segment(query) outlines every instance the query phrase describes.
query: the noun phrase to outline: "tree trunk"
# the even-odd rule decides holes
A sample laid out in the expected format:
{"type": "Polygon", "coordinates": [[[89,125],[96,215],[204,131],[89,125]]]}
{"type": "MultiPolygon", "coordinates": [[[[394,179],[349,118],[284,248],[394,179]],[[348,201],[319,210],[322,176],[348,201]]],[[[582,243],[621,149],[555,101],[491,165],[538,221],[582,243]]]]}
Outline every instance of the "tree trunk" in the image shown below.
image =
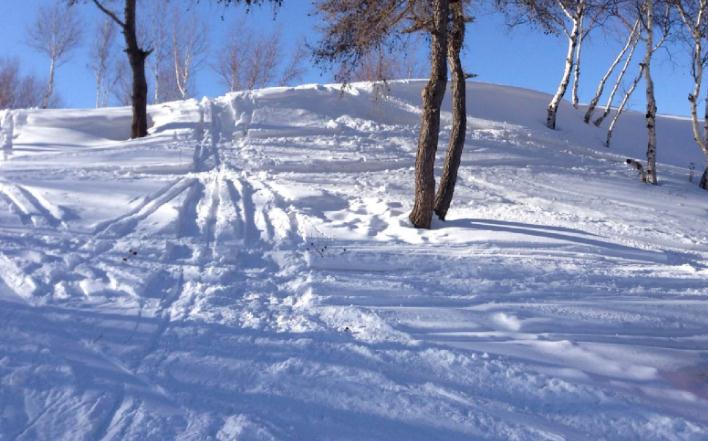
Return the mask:
{"type": "Polygon", "coordinates": [[[459,1],[450,5],[452,17],[452,23],[451,30],[448,36],[448,63],[451,69],[452,83],[451,89],[452,95],[452,128],[443,170],[435,200],[434,210],[440,220],[444,220],[452,200],[466,135],[466,79],[460,58],[461,50],[464,42],[465,30],[465,20],[463,4],[459,1]]]}
{"type": "Polygon", "coordinates": [[[56,66],[56,59],[52,56],[50,63],[49,75],[47,87],[43,99],[42,108],[46,110],[49,106],[49,103],[51,98],[54,93],[55,72],[56,66]]]}
{"type": "Polygon", "coordinates": [[[160,93],[159,85],[160,81],[159,74],[159,67],[157,64],[157,60],[152,60],[155,64],[155,66],[153,70],[154,86],[153,102],[154,104],[159,103],[161,102],[159,93],[160,93]]]}
{"type": "Polygon", "coordinates": [[[577,109],[579,105],[579,83],[580,79],[581,59],[581,54],[583,41],[586,35],[583,35],[582,23],[581,21],[578,40],[576,47],[575,56],[575,62],[573,72],[573,84],[571,98],[571,102],[574,108],[577,109]]]}
{"type": "Polygon", "coordinates": [[[702,176],[701,180],[699,184],[699,187],[705,190],[708,190],[708,165],[707,165],[702,176]]]}
{"type": "MultiPolygon", "coordinates": [[[[697,145],[705,152],[708,146],[705,142],[704,135],[705,137],[706,120],[704,114],[704,134],[702,135],[699,127],[697,102],[701,92],[703,73],[702,44],[702,38],[694,33],[694,44],[692,64],[692,74],[694,81],[694,86],[693,91],[689,94],[688,98],[690,106],[692,132],[697,145]]],[[[706,103],[706,112],[708,112],[708,100],[706,103]]]]}
{"type": "Polygon", "coordinates": [[[145,61],[150,52],[141,49],[138,43],[136,31],[136,0],[126,0],[125,13],[125,25],[123,31],[126,42],[126,50],[129,60],[132,72],[132,93],[131,97],[132,111],[131,138],[137,138],[146,136],[148,123],[147,110],[147,103],[148,89],[145,71],[145,61]]]}
{"type": "Polygon", "coordinates": [[[447,80],[446,52],[447,46],[447,25],[449,9],[449,0],[433,0],[433,20],[431,34],[431,75],[428,83],[422,92],[423,108],[416,160],[415,171],[415,196],[414,207],[408,218],[416,228],[431,228],[435,191],[434,164],[438,140],[440,121],[440,108],[445,92],[447,80]]]}
{"type": "Polygon", "coordinates": [[[704,136],[703,141],[703,145],[702,143],[704,153],[708,156],[708,94],[705,99],[704,110],[704,130],[703,134],[704,136]]]}
{"type": "Polygon", "coordinates": [[[621,70],[611,91],[609,95],[605,106],[603,112],[593,123],[598,128],[611,111],[612,103],[630,64],[637,46],[639,39],[635,38],[630,50],[629,54],[621,70]]]}
{"type": "Polygon", "coordinates": [[[558,107],[562,99],[566,92],[570,79],[574,64],[574,58],[576,47],[578,43],[581,19],[576,17],[573,21],[573,26],[570,34],[568,37],[568,48],[565,63],[564,71],[559,85],[547,109],[547,119],[546,124],[549,129],[556,129],[556,120],[558,107]]]}
{"type": "Polygon", "coordinates": [[[588,124],[604,91],[604,87],[617,66],[620,62],[631,46],[635,41],[635,37],[639,22],[637,21],[630,32],[625,45],[618,54],[611,64],[599,83],[594,96],[590,102],[584,116],[584,122],[588,124]]]}
{"type": "MultiPolygon", "coordinates": [[[[605,146],[609,148],[611,143],[611,139],[613,131],[631,96],[636,88],[642,77],[643,73],[643,68],[640,68],[639,72],[633,80],[630,87],[626,92],[617,110],[615,115],[612,120],[608,128],[606,137],[605,146]]],[[[604,114],[600,116],[604,119],[604,114]]],[[[598,125],[596,120],[596,125],[598,125]]]]}
{"type": "Polygon", "coordinates": [[[644,63],[644,72],[646,87],[646,91],[647,111],[646,115],[648,135],[647,154],[647,166],[646,170],[647,178],[647,183],[657,185],[656,166],[656,117],[657,109],[654,92],[654,87],[653,80],[651,76],[651,60],[653,53],[653,0],[646,0],[646,51],[644,63]]]}
{"type": "Polygon", "coordinates": [[[129,50],[128,54],[132,72],[132,90],[131,99],[132,111],[131,138],[137,138],[146,136],[148,123],[147,112],[147,104],[148,88],[145,73],[145,60],[148,54],[144,51],[140,49],[136,52],[129,50]]]}

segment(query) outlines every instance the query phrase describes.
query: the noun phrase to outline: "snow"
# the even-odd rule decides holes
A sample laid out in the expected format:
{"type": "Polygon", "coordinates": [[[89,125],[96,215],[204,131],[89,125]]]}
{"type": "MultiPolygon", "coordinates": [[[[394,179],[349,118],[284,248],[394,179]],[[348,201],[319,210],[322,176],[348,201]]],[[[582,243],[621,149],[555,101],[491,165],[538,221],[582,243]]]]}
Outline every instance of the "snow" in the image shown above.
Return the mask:
{"type": "MultiPolygon", "coordinates": [[[[612,149],[603,148],[604,130],[582,124],[582,113],[562,102],[557,132],[544,128],[546,94],[470,81],[468,88],[469,133],[449,220],[425,232],[409,225],[421,81],[391,82],[389,91],[362,82],[342,91],[338,85],[308,85],[237,93],[211,100],[176,102],[150,107],[152,126],[148,138],[126,141],[130,109],[14,111],[13,144],[0,166],[0,440],[187,440],[367,440],[374,439],[441,440],[708,440],[708,197],[687,179],[691,161],[700,169],[705,160],[692,140],[687,119],[659,117],[659,186],[642,185],[623,159],[642,158],[645,140],[643,114],[627,113],[616,132],[612,149]]],[[[449,130],[450,112],[443,112],[440,166],[449,130]]]]}

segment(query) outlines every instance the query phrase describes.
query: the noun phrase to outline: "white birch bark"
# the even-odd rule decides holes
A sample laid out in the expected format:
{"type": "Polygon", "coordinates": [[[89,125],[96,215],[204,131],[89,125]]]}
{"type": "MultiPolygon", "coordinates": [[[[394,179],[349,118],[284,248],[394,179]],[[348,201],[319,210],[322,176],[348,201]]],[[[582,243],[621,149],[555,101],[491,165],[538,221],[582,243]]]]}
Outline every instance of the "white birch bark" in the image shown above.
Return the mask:
{"type": "Polygon", "coordinates": [[[583,29],[583,23],[584,22],[580,21],[578,37],[578,41],[576,45],[574,69],[573,70],[573,84],[571,98],[571,102],[574,108],[578,109],[579,101],[579,95],[578,97],[581,66],[581,55],[583,42],[587,34],[583,29]]]}
{"type": "MultiPolygon", "coordinates": [[[[703,41],[707,33],[706,29],[705,17],[708,12],[708,0],[700,0],[697,6],[697,11],[687,12],[682,2],[678,0],[675,4],[681,18],[693,41],[691,73],[694,82],[693,89],[688,97],[690,108],[693,137],[697,145],[708,158],[708,96],[706,97],[704,113],[703,130],[701,135],[698,118],[698,102],[701,92],[703,75],[704,69],[708,55],[704,54],[703,41]]],[[[701,188],[708,189],[708,167],[706,167],[699,185],[701,188]]]]}
{"type": "Polygon", "coordinates": [[[195,16],[191,15],[186,17],[175,11],[172,26],[172,37],[173,63],[176,85],[181,98],[185,99],[189,97],[191,93],[191,81],[195,72],[204,60],[207,52],[207,30],[206,25],[195,16]]]}
{"type": "Polygon", "coordinates": [[[627,104],[631,96],[635,90],[642,77],[643,73],[643,68],[640,68],[640,70],[633,80],[629,88],[624,95],[622,100],[608,128],[606,137],[605,146],[609,148],[610,147],[612,135],[615,127],[627,104]]]}
{"type": "Polygon", "coordinates": [[[630,65],[640,38],[635,38],[632,44],[627,58],[621,70],[609,95],[605,106],[601,115],[592,123],[596,126],[599,127],[610,112],[614,98],[630,65]]]}
{"type": "Polygon", "coordinates": [[[546,124],[548,128],[552,129],[556,128],[557,111],[560,103],[568,87],[574,63],[575,50],[578,43],[580,28],[580,24],[583,18],[585,2],[580,0],[574,14],[570,14],[564,7],[564,11],[572,23],[572,30],[567,34],[568,38],[568,48],[565,63],[564,71],[559,85],[547,108],[547,119],[546,124]]]}
{"type": "Polygon", "coordinates": [[[639,21],[636,21],[627,39],[625,44],[621,50],[617,55],[600,81],[594,95],[589,104],[584,117],[584,122],[589,123],[603,93],[607,82],[614,71],[624,57],[631,45],[636,44],[636,34],[639,25],[639,21]]]}
{"type": "Polygon", "coordinates": [[[647,158],[646,177],[647,183],[653,184],[657,184],[656,168],[656,150],[657,146],[656,135],[656,115],[657,109],[654,91],[654,85],[651,73],[651,61],[654,50],[653,44],[654,30],[654,0],[645,0],[646,15],[645,22],[646,44],[646,52],[643,67],[646,91],[647,112],[646,115],[648,140],[647,149],[647,158]]]}
{"type": "Polygon", "coordinates": [[[51,55],[50,60],[50,67],[49,71],[47,87],[45,93],[43,97],[42,108],[45,109],[49,107],[50,100],[54,93],[55,72],[56,68],[56,57],[51,55]]]}

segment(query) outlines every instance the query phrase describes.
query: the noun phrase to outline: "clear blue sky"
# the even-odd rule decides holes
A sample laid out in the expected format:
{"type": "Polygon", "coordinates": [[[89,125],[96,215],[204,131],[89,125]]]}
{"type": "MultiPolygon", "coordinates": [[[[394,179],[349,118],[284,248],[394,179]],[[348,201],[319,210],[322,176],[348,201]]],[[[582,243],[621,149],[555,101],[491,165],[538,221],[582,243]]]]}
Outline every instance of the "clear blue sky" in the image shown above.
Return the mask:
{"type": "MultiPolygon", "coordinates": [[[[501,14],[484,12],[468,27],[465,57],[466,69],[479,75],[477,80],[512,85],[550,92],[555,90],[561,74],[566,47],[565,41],[559,37],[548,36],[539,31],[527,28],[508,29],[501,14]]],[[[3,34],[0,44],[1,56],[19,58],[25,71],[44,76],[48,66],[47,61],[24,44],[24,29],[33,19],[37,5],[52,0],[0,0],[0,24],[3,34]]],[[[95,101],[95,92],[92,74],[87,67],[88,44],[95,21],[103,18],[89,2],[79,6],[87,29],[83,47],[76,51],[70,61],[59,70],[57,80],[58,91],[66,105],[72,107],[91,107],[95,101]]],[[[663,51],[658,54],[654,74],[657,87],[658,106],[661,113],[684,115],[688,114],[686,97],[691,86],[688,71],[688,54],[683,47],[677,47],[672,58],[663,51]]],[[[311,42],[316,42],[316,20],[308,15],[311,10],[310,0],[286,0],[275,17],[270,6],[254,9],[248,19],[258,29],[281,29],[286,40],[294,40],[305,36],[311,42]]],[[[595,33],[584,49],[584,68],[581,83],[581,99],[587,101],[621,43],[615,38],[595,33]]],[[[224,8],[209,0],[201,0],[197,8],[211,24],[211,56],[217,56],[220,41],[227,32],[229,24],[245,13],[242,7],[224,8]]],[[[197,80],[197,95],[215,96],[223,94],[224,90],[210,70],[206,68],[199,73],[197,80]]],[[[311,67],[302,82],[331,82],[331,73],[311,67]]],[[[643,88],[639,88],[632,101],[632,107],[640,108],[644,105],[643,88]]],[[[178,3],[186,3],[190,0],[172,0],[178,3]]]]}

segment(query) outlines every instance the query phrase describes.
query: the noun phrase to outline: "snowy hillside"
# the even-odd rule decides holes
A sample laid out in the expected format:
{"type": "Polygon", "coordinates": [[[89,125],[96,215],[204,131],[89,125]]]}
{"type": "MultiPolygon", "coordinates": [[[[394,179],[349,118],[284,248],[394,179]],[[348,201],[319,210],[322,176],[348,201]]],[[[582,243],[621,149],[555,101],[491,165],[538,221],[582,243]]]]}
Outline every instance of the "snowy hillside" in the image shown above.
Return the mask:
{"type": "MultiPolygon", "coordinates": [[[[361,83],[342,93],[338,87],[314,85],[240,93],[213,100],[177,102],[151,107],[151,136],[128,142],[129,109],[23,111],[16,114],[14,148],[0,163],[0,440],[707,440],[708,429],[708,194],[687,180],[691,160],[699,172],[705,161],[691,139],[688,120],[659,118],[659,186],[645,186],[623,162],[628,156],[642,158],[645,142],[643,114],[628,114],[617,130],[612,149],[603,148],[604,130],[582,124],[582,113],[563,106],[556,132],[543,127],[548,95],[521,89],[470,82],[468,138],[449,220],[426,232],[409,226],[421,82],[399,82],[386,98],[361,83]]],[[[439,158],[444,154],[449,128],[443,128],[439,158]]]]}

